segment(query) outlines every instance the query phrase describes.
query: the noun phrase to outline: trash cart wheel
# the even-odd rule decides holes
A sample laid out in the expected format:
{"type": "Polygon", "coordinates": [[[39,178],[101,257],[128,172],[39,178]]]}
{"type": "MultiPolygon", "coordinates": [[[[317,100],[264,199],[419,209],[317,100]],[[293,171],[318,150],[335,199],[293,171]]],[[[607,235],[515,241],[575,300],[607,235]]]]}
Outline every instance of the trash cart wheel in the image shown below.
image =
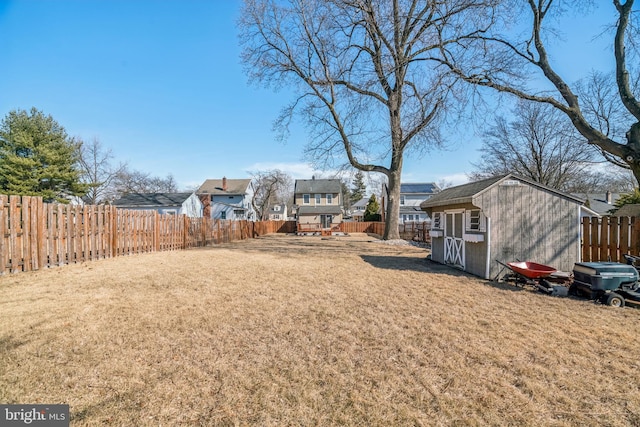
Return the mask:
{"type": "Polygon", "coordinates": [[[622,296],[616,293],[611,293],[607,296],[606,300],[606,304],[610,306],[617,307],[624,307],[625,304],[624,299],[622,296]]]}
{"type": "Polygon", "coordinates": [[[569,287],[568,291],[569,295],[574,296],[580,296],[581,292],[580,291],[576,285],[572,283],[569,287]]]}

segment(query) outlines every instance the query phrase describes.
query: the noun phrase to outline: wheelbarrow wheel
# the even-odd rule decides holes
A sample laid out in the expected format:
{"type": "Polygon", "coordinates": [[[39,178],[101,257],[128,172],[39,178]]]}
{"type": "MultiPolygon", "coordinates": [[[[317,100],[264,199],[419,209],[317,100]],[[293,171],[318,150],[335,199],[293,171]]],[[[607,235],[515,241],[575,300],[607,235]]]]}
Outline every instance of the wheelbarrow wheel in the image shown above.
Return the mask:
{"type": "Polygon", "coordinates": [[[624,298],[620,295],[616,293],[611,293],[607,296],[606,300],[606,304],[613,307],[624,307],[625,303],[624,298]]]}

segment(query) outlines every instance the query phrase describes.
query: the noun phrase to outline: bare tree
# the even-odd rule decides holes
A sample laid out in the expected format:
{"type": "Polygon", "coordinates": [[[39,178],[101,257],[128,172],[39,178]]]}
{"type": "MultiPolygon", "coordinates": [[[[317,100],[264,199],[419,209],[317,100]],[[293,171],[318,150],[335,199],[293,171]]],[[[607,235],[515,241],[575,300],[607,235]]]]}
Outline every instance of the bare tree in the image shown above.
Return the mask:
{"type": "Polygon", "coordinates": [[[559,31],[553,26],[559,16],[569,12],[582,13],[594,2],[582,0],[504,0],[494,11],[495,22],[483,31],[461,40],[456,44],[443,47],[441,52],[444,64],[457,76],[476,86],[488,88],[526,100],[550,105],[567,116],[575,128],[589,144],[596,146],[609,161],[632,170],[636,180],[640,180],[640,103],[638,99],[637,70],[629,66],[637,63],[639,35],[637,24],[637,10],[633,12],[634,0],[611,0],[618,18],[613,27],[612,47],[615,70],[615,94],[607,90],[607,86],[597,82],[603,80],[597,76],[592,83],[582,87],[578,84],[570,85],[561,75],[551,59],[547,49],[550,40],[557,40],[559,31]],[[627,117],[621,121],[627,123],[624,139],[611,125],[610,118],[621,112],[627,117]],[[551,92],[547,86],[539,90],[534,90],[531,84],[533,78],[539,78],[550,84],[551,92]],[[522,33],[513,22],[527,25],[529,31],[522,33]],[[611,95],[615,95],[615,105],[607,104],[614,99],[611,95]]]}
{"type": "Polygon", "coordinates": [[[82,199],[89,204],[98,204],[108,202],[115,198],[117,191],[114,185],[118,176],[126,169],[126,164],[120,163],[116,166],[112,165],[113,155],[111,150],[104,148],[101,142],[96,137],[89,143],[81,142],[79,163],[82,173],[82,182],[88,185],[88,192],[82,199]]]}
{"type": "Polygon", "coordinates": [[[276,169],[274,170],[254,172],[251,174],[253,178],[251,182],[253,193],[252,204],[256,212],[259,219],[264,220],[268,219],[268,212],[274,205],[286,203],[293,193],[293,180],[291,176],[286,173],[276,169]]]}
{"type": "Polygon", "coordinates": [[[178,192],[178,186],[172,174],[168,174],[166,178],[157,177],[147,173],[135,170],[130,170],[125,167],[117,175],[115,181],[115,187],[119,193],[149,193],[172,192],[178,192]]]}
{"type": "Polygon", "coordinates": [[[502,116],[498,116],[485,132],[481,149],[482,155],[480,161],[474,164],[476,170],[469,176],[475,180],[512,172],[548,186],[565,191],[575,191],[583,188],[591,173],[590,168],[597,159],[597,151],[590,147],[585,147],[582,139],[570,122],[562,113],[548,105],[520,102],[512,112],[514,118],[511,122],[502,116]]]}
{"type": "Polygon", "coordinates": [[[275,125],[284,133],[296,112],[306,121],[311,140],[305,152],[318,165],[327,165],[344,158],[357,170],[384,174],[388,180],[389,192],[384,239],[398,239],[399,198],[402,170],[405,152],[413,150],[420,151],[443,142],[439,129],[454,94],[454,79],[429,59],[447,45],[462,37],[469,37],[490,18],[488,6],[493,0],[449,0],[445,1],[393,0],[246,0],[240,24],[244,63],[250,79],[277,87],[286,86],[296,91],[297,97],[281,114],[275,125]]]}

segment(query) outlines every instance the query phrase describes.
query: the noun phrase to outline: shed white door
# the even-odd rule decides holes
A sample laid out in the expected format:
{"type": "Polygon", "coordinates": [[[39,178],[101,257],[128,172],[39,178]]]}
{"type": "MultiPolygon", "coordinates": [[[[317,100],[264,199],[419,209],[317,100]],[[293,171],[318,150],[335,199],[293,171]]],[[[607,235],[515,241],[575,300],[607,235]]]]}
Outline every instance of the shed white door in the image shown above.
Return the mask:
{"type": "Polygon", "coordinates": [[[445,211],[445,218],[444,229],[445,233],[444,250],[444,260],[446,264],[450,264],[464,269],[465,266],[464,251],[463,228],[464,224],[464,211],[445,211]]]}

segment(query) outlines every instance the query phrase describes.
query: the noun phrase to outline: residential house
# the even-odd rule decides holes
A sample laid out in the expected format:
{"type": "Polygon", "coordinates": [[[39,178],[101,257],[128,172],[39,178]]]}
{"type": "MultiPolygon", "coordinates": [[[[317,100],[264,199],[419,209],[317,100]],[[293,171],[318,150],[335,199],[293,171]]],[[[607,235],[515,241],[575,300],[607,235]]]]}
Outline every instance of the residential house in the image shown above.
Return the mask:
{"type": "Polygon", "coordinates": [[[208,216],[213,219],[234,220],[255,220],[256,216],[251,202],[253,195],[253,191],[251,185],[251,179],[228,179],[224,177],[221,179],[208,179],[198,188],[197,193],[204,204],[204,216],[208,216]]]}
{"type": "Polygon", "coordinates": [[[457,267],[475,275],[488,279],[495,278],[504,268],[497,262],[531,261],[551,266],[559,270],[571,271],[575,262],[580,262],[580,219],[583,200],[518,176],[508,174],[445,189],[421,203],[421,207],[431,218],[432,260],[457,267]]]}
{"type": "Polygon", "coordinates": [[[357,222],[361,222],[364,221],[364,216],[369,199],[366,197],[356,202],[351,205],[351,211],[352,211],[351,215],[353,220],[357,222]]]}
{"type": "Polygon", "coordinates": [[[341,182],[337,179],[313,179],[307,180],[296,180],[294,191],[294,204],[297,209],[297,222],[298,232],[318,232],[329,233],[337,228],[342,221],[343,217],[343,199],[341,182]]]}
{"type": "MultiPolygon", "coordinates": [[[[414,222],[423,222],[429,219],[428,214],[419,207],[422,202],[427,200],[439,191],[438,186],[434,183],[402,183],[400,191],[400,201],[399,224],[414,222]]],[[[381,208],[383,215],[386,214],[386,208],[388,205],[388,187],[384,183],[383,186],[381,208]]]]}
{"type": "Polygon", "coordinates": [[[287,208],[286,204],[276,204],[269,209],[268,215],[268,219],[271,220],[287,220],[287,208]]]}
{"type": "Polygon", "coordinates": [[[184,214],[189,217],[202,217],[203,213],[203,206],[200,200],[195,193],[183,192],[181,193],[135,193],[123,194],[120,198],[113,201],[113,205],[120,209],[141,210],[154,210],[162,214],[184,214]]]}

